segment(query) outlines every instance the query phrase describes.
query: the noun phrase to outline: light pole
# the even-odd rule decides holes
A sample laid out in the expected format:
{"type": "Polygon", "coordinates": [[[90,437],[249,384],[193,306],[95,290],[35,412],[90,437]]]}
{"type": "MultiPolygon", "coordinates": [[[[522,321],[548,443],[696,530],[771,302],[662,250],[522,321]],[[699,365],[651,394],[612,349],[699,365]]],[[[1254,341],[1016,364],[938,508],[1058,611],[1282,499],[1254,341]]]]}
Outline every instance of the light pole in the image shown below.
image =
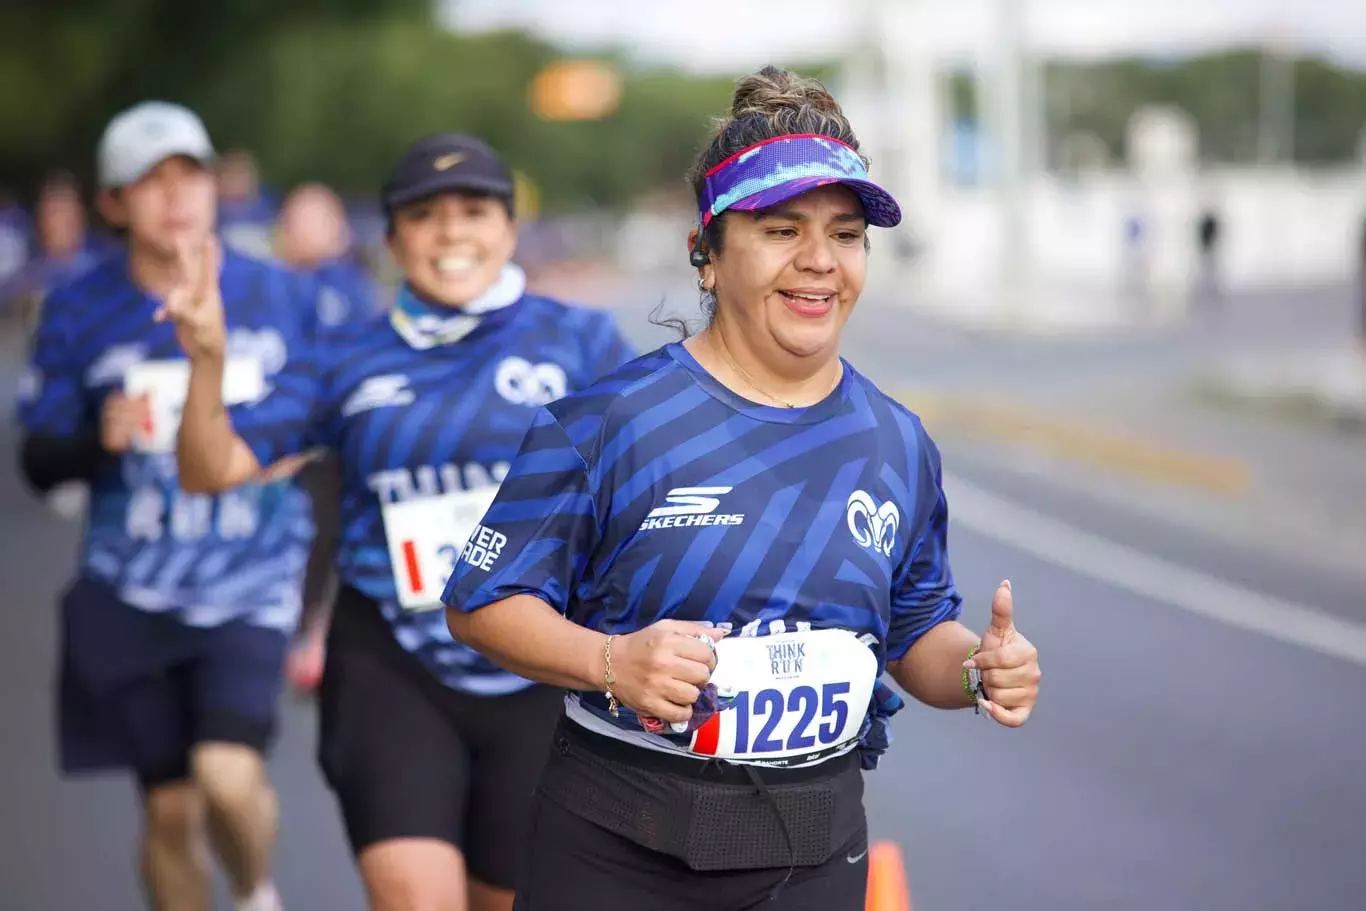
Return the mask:
{"type": "Polygon", "coordinates": [[[1023,35],[1025,26],[1026,0],[992,0],[996,29],[995,58],[986,69],[991,75],[988,93],[996,189],[999,210],[998,291],[1001,295],[1002,311],[1008,322],[1019,324],[1027,318],[1026,307],[1030,282],[1029,251],[1026,216],[1026,163],[1024,158],[1026,126],[1023,71],[1024,67],[1023,35]]]}

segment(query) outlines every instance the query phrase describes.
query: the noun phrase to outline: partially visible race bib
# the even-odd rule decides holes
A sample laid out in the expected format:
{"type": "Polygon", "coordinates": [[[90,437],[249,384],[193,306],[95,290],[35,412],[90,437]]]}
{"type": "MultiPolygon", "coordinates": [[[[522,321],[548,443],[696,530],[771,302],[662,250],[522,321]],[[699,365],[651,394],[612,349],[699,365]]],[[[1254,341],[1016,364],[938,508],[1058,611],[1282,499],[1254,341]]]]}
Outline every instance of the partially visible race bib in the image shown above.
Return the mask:
{"type": "Polygon", "coordinates": [[[421,611],[439,608],[444,587],[468,540],[493,502],[498,487],[488,487],[382,505],[382,517],[400,605],[408,610],[421,611]]]}
{"type": "MultiPolygon", "coordinates": [[[[124,373],[124,393],[131,397],[148,394],[151,414],[134,443],[135,451],[146,453],[173,453],[188,388],[190,369],[189,360],[143,361],[132,365],[124,373]]],[[[253,357],[229,357],[225,363],[223,386],[223,403],[230,406],[258,400],[266,394],[266,380],[261,360],[253,357]]]]}
{"type": "Polygon", "coordinates": [[[827,629],[754,637],[729,637],[716,643],[717,664],[711,679],[719,694],[733,703],[695,730],[689,749],[696,754],[753,763],[817,756],[853,741],[860,734],[878,672],[875,654],[850,631],[827,629]]]}

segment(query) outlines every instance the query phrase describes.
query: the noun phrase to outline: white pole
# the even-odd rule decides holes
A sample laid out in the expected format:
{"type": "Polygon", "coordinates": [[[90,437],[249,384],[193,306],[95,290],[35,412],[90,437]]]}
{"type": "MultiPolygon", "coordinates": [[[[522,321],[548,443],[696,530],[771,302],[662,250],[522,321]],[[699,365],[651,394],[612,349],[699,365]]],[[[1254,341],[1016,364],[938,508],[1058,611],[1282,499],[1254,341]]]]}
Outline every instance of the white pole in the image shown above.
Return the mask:
{"type": "Polygon", "coordinates": [[[1292,164],[1294,157],[1295,108],[1294,49],[1288,35],[1282,30],[1274,33],[1261,49],[1259,73],[1260,112],[1258,158],[1263,166],[1277,163],[1292,164]]]}
{"type": "Polygon", "coordinates": [[[1003,314],[1010,323],[1021,323],[1027,318],[1026,307],[1029,281],[1024,150],[1026,146],[1023,89],[1023,37],[1026,0],[994,0],[997,31],[996,58],[991,69],[994,74],[991,106],[1000,221],[999,278],[1003,314]]]}

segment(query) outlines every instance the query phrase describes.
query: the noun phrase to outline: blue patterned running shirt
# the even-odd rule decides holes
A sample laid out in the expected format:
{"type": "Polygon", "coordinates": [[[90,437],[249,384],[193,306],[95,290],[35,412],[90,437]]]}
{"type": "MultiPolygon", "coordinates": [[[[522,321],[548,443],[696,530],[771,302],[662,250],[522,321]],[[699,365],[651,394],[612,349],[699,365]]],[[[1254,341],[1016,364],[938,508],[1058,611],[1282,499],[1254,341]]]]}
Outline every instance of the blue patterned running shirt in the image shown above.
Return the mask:
{"type": "Polygon", "coordinates": [[[767,756],[812,761],[864,741],[880,702],[900,701],[876,680],[890,659],[899,659],[930,627],[959,616],[960,602],[946,556],[947,511],[941,487],[939,454],[918,419],[845,363],[840,384],[826,399],[808,408],[770,408],[741,398],[714,379],[680,343],[639,358],[594,386],[541,410],[487,515],[470,541],[443,596],[450,608],[471,612],[519,593],[538,597],[586,628],[625,635],[665,618],[714,624],[733,631],[719,646],[730,649],[744,675],[734,678],[732,711],[717,713],[726,723],[689,732],[646,734],[628,709],[611,716],[602,693],[570,693],[568,715],[584,726],[651,748],[756,761],[767,756]]]}
{"type": "MultiPolygon", "coordinates": [[[[313,527],[308,498],[289,482],[250,485],[218,497],[188,494],[180,489],[173,446],[189,365],[170,325],[152,320],[159,302],[139,289],[129,277],[126,254],[119,253],[47,298],[20,393],[19,420],[29,433],[68,436],[98,428],[104,400],[113,391],[148,394],[152,403],[152,420],[136,446],[93,479],[79,571],[113,586],[122,600],[141,610],[174,615],[188,625],[209,627],[240,617],[269,628],[292,632],[300,609],[300,589],[313,527]]],[[[315,335],[317,285],[303,276],[227,251],[221,272],[221,288],[228,331],[228,367],[225,397],[234,415],[250,410],[266,393],[290,356],[315,335]]]]}
{"type": "MultiPolygon", "coordinates": [[[[415,655],[447,686],[477,695],[501,695],[526,687],[529,681],[504,671],[450,637],[439,598],[456,556],[504,478],[537,409],[613,370],[633,356],[610,314],[527,294],[507,305],[478,315],[450,340],[425,346],[411,344],[388,315],[324,332],[310,353],[295,358],[269,398],[234,426],[265,466],[290,453],[322,446],[338,452],[343,478],[338,568],[341,580],[377,602],[402,648],[415,655]]],[[[432,308],[422,319],[460,321],[432,308]]],[[[410,309],[422,305],[405,294],[410,309]]]]}

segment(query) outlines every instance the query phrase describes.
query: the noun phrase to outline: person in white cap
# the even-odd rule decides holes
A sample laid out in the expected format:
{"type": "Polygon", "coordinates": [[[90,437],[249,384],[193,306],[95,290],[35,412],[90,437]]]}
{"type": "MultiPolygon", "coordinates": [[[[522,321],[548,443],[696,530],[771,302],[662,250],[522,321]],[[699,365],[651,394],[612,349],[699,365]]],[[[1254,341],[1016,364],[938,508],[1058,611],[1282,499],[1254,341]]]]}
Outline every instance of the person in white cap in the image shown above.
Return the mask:
{"type": "MultiPolygon", "coordinates": [[[[269,873],[278,811],[263,759],[273,735],[284,660],[300,611],[300,585],[313,531],[307,497],[283,474],[214,498],[184,492],[175,467],[174,441],[189,372],[173,328],[153,316],[187,269],[187,251],[205,250],[218,261],[213,143],[197,115],[180,106],[149,101],[117,115],[108,126],[98,150],[99,208],[126,239],[126,249],[47,297],[21,394],[21,464],[30,486],[41,492],[74,479],[90,484],[90,503],[78,572],[63,594],[58,746],[64,773],[130,769],[140,786],[146,820],[140,856],[148,901],[154,908],[193,911],[212,907],[211,881],[202,844],[210,836],[241,911],[278,911],[282,904],[269,873]]],[[[233,413],[266,397],[291,348],[301,347],[316,323],[317,286],[311,279],[231,253],[221,254],[221,279],[232,354],[222,400],[233,413]]]]}

